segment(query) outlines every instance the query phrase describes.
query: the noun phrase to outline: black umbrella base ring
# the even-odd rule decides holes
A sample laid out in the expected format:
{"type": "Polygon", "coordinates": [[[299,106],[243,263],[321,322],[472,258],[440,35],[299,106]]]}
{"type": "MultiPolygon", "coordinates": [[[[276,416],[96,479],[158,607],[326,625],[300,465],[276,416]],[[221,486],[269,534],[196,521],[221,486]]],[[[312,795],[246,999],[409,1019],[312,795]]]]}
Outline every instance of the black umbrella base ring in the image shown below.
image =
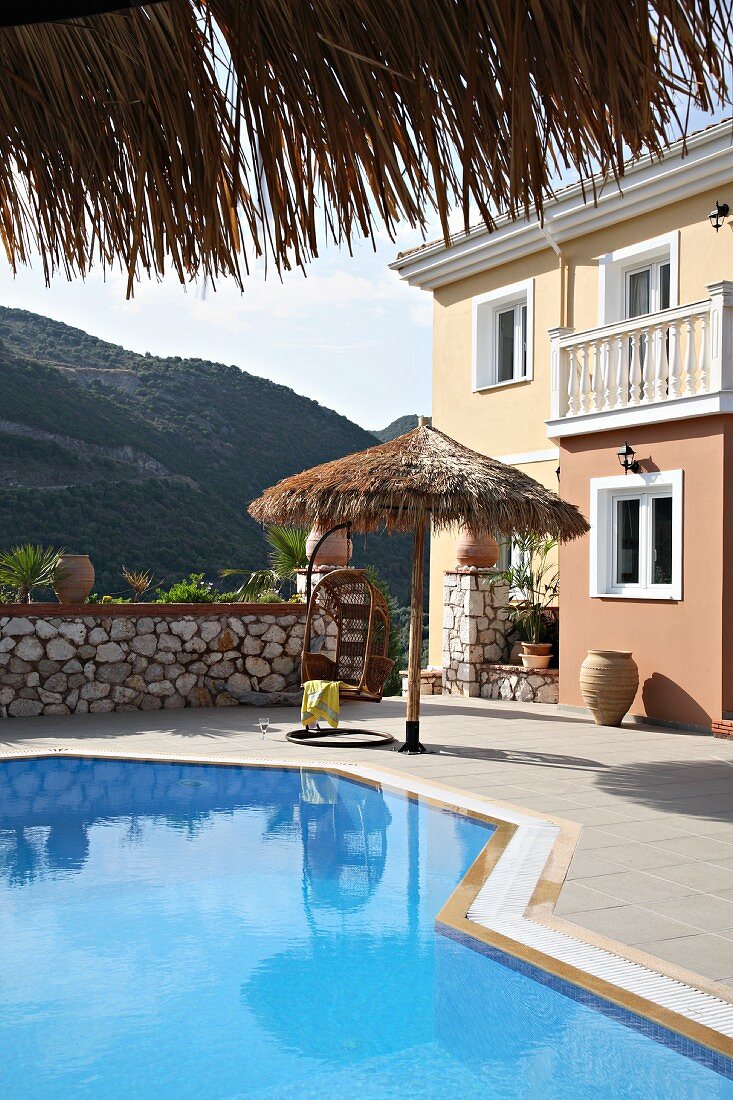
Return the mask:
{"type": "Polygon", "coordinates": [[[333,729],[308,730],[304,729],[292,730],[286,734],[286,739],[292,743],[312,745],[317,747],[338,748],[360,748],[379,747],[393,743],[395,739],[392,735],[372,730],[343,727],[333,729]]]}

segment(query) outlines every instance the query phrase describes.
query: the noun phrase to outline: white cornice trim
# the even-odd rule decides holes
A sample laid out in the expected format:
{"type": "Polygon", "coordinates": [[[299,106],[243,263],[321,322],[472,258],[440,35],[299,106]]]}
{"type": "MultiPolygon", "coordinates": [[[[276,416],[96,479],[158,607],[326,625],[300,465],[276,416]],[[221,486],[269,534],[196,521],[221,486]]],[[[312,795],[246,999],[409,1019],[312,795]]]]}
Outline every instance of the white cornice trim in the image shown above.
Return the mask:
{"type": "Polygon", "coordinates": [[[522,465],[540,462],[552,461],[556,462],[559,457],[559,450],[555,447],[542,450],[530,451],[506,455],[494,456],[496,460],[508,465],[522,465]]]}
{"type": "MultiPolygon", "coordinates": [[[[719,185],[733,181],[733,123],[726,121],[687,138],[686,148],[681,140],[671,144],[663,161],[646,156],[628,168],[620,186],[613,180],[597,181],[597,201],[593,202],[591,185],[572,184],[546,204],[544,212],[545,226],[557,244],[649,212],[661,205],[676,202],[719,185]]],[[[411,285],[429,290],[550,248],[536,216],[526,220],[512,220],[504,216],[498,219],[496,227],[491,233],[483,226],[455,239],[448,248],[441,240],[398,258],[389,266],[411,285]]]]}

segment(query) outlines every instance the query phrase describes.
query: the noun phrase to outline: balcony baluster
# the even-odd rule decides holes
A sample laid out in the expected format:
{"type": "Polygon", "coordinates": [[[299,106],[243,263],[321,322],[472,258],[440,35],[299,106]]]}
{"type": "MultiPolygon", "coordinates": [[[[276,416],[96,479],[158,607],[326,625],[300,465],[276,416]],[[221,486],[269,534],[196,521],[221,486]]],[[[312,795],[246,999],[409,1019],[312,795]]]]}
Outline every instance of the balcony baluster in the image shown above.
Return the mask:
{"type": "Polygon", "coordinates": [[[690,396],[694,394],[695,390],[696,357],[695,354],[695,331],[694,316],[690,316],[685,320],[686,338],[686,350],[684,372],[684,377],[683,396],[690,396]]]}
{"type": "Polygon", "coordinates": [[[581,414],[587,414],[590,410],[590,385],[588,359],[588,343],[582,343],[580,350],[580,410],[581,414]]]}
{"type": "Polygon", "coordinates": [[[708,338],[708,318],[705,314],[700,317],[700,348],[698,362],[698,378],[696,392],[701,393],[707,393],[709,389],[709,361],[708,338]]]}
{"type": "Polygon", "coordinates": [[[667,342],[667,327],[663,323],[656,327],[654,335],[654,374],[653,401],[662,401],[667,397],[668,375],[667,342]]]}
{"type": "Polygon", "coordinates": [[[680,330],[677,321],[671,321],[668,328],[668,397],[675,400],[680,394],[680,330]]]}
{"type": "Polygon", "coordinates": [[[643,397],[643,378],[641,364],[641,349],[640,345],[641,341],[640,334],[636,331],[631,332],[630,375],[629,398],[628,404],[632,406],[640,404],[643,397]]]}

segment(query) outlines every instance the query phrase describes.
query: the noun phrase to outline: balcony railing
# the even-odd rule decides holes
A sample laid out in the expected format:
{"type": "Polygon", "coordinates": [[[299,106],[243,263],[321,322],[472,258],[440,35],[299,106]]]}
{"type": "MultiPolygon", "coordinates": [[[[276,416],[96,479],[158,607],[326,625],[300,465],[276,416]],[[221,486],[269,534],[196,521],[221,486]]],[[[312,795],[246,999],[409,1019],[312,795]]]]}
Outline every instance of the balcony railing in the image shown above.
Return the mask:
{"type": "Polygon", "coordinates": [[[551,332],[552,354],[552,420],[557,420],[610,412],[714,393],[729,387],[732,368],[731,317],[733,302],[733,283],[721,282],[707,287],[711,298],[579,333],[557,328],[551,332]]]}

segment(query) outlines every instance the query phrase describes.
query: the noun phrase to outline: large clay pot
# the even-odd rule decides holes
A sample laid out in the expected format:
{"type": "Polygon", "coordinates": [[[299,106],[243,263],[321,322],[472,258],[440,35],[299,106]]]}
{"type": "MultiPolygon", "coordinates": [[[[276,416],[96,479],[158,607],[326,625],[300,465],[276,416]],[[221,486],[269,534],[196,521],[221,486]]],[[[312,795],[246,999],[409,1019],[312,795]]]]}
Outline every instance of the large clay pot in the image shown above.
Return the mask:
{"type": "Polygon", "coordinates": [[[83,604],[93,587],[95,579],[95,571],[88,555],[65,554],[60,560],[57,569],[57,575],[54,581],[54,590],[60,603],[76,605],[83,604]]]}
{"type": "MultiPolygon", "coordinates": [[[[347,566],[351,555],[351,544],[348,538],[346,529],[342,528],[329,536],[320,547],[315,564],[342,567],[347,566]]],[[[309,534],[306,544],[306,551],[310,559],[321,536],[324,532],[314,527],[309,534]]]]}
{"type": "Polygon", "coordinates": [[[581,667],[580,685],[583,698],[597,725],[619,726],[632,703],[639,684],[638,669],[630,651],[596,650],[591,648],[581,667]]]}
{"type": "Polygon", "coordinates": [[[495,539],[490,535],[475,536],[470,527],[464,526],[460,530],[458,541],[456,547],[456,561],[458,567],[492,568],[499,560],[499,548],[495,539]]]}

